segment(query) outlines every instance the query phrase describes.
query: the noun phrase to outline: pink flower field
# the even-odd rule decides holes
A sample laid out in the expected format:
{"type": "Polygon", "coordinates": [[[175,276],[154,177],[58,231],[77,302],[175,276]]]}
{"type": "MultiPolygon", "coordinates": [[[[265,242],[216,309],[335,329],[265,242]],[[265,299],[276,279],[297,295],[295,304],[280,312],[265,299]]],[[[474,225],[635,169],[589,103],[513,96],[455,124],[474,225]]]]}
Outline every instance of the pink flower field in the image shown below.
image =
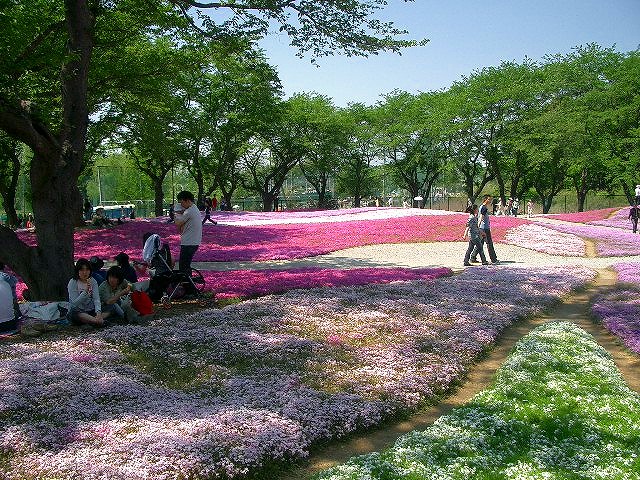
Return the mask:
{"type": "Polygon", "coordinates": [[[438,399],[460,381],[471,364],[491,346],[504,328],[525,316],[538,314],[571,290],[593,279],[595,272],[582,268],[494,268],[472,268],[452,277],[356,286],[294,290],[278,296],[267,296],[219,309],[204,310],[192,315],[154,320],[150,326],[119,326],[78,335],[42,337],[29,342],[7,343],[0,352],[0,456],[5,479],[44,478],[125,479],[240,478],[308,455],[313,446],[389,420],[438,399]],[[510,285],[496,290],[495,285],[510,285]]]}
{"type": "Polygon", "coordinates": [[[557,214],[547,214],[541,216],[543,217],[570,222],[581,223],[587,223],[606,219],[612,214],[620,209],[620,207],[612,207],[614,208],[609,208],[597,210],[589,210],[584,212],[580,212],[557,214]]]}
{"type": "MultiPolygon", "coordinates": [[[[205,225],[203,241],[193,261],[257,261],[301,258],[319,255],[358,246],[388,243],[402,243],[448,241],[460,241],[467,218],[467,214],[425,215],[405,217],[355,221],[263,225],[255,226],[225,225],[205,225]]],[[[143,233],[150,231],[159,234],[163,240],[171,245],[175,257],[179,251],[179,236],[174,225],[159,221],[137,220],[107,229],[80,230],[75,233],[75,257],[96,255],[102,258],[111,259],[122,250],[135,259],[141,256],[143,233]]],[[[495,217],[492,221],[492,232],[494,241],[501,241],[510,228],[527,223],[527,220],[511,217],[495,217]]],[[[35,243],[33,233],[21,232],[20,237],[29,244],[35,243]]]]}

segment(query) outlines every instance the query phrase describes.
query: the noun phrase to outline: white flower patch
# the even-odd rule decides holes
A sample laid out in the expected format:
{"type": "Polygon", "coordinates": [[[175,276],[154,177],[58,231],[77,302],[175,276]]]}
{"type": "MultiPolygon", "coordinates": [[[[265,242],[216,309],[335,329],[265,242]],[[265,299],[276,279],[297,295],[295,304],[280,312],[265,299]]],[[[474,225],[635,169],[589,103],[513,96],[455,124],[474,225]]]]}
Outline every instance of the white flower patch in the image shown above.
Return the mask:
{"type": "Polygon", "coordinates": [[[525,224],[508,230],[503,241],[505,243],[553,255],[584,257],[586,253],[584,240],[575,235],[567,233],[562,233],[552,229],[536,224],[525,224]]]}

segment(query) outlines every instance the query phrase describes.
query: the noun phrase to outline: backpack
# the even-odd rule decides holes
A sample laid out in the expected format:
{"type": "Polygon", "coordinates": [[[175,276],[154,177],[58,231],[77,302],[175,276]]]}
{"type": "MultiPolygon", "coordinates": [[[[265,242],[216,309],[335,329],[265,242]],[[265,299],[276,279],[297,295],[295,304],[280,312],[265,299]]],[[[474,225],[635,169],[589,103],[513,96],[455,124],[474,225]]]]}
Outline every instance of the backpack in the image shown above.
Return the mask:
{"type": "Polygon", "coordinates": [[[133,291],[131,294],[131,302],[134,309],[142,316],[149,315],[154,313],[152,301],[150,297],[146,292],[140,291],[133,291]]]}

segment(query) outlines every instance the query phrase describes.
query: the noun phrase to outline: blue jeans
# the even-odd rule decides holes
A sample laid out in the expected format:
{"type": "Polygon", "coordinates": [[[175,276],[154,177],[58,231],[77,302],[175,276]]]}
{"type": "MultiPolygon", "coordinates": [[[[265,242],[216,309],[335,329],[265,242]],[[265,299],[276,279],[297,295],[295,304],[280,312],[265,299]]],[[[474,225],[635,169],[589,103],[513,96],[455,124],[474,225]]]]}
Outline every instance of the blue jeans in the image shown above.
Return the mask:
{"type": "Polygon", "coordinates": [[[487,263],[482,244],[482,240],[479,238],[471,238],[464,258],[464,265],[468,264],[471,256],[472,256],[472,252],[479,253],[482,261],[482,263],[487,263]]]}
{"type": "MultiPolygon", "coordinates": [[[[481,246],[486,243],[489,257],[492,262],[497,262],[497,256],[494,247],[491,235],[490,229],[482,229],[486,236],[481,239],[481,246]]],[[[478,252],[482,250],[482,247],[478,248],[474,248],[473,252],[471,253],[471,257],[474,262],[477,256],[478,252]]]]}

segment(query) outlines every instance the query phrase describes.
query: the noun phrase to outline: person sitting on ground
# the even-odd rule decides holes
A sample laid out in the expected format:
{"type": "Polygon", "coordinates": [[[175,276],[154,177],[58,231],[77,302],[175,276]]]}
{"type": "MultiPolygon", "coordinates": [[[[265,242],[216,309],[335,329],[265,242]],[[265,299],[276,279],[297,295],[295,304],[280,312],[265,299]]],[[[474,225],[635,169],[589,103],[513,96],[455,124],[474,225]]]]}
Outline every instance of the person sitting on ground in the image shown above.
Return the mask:
{"type": "Polygon", "coordinates": [[[113,258],[122,270],[125,279],[130,282],[134,283],[138,281],[136,271],[129,262],[129,257],[126,253],[121,252],[113,258]]]}
{"type": "Polygon", "coordinates": [[[104,261],[96,256],[92,256],[89,260],[91,271],[91,275],[96,281],[98,285],[99,285],[106,280],[106,270],[103,269],[104,265],[104,261]]]}
{"type": "Polygon", "coordinates": [[[15,291],[15,287],[17,283],[17,278],[3,271],[4,269],[4,264],[0,262],[0,333],[11,332],[15,331],[17,327],[18,312],[17,307],[17,296],[15,291]]]}
{"type": "Polygon", "coordinates": [[[68,284],[68,293],[70,305],[70,309],[68,313],[68,317],[71,322],[75,324],[86,324],[96,326],[105,326],[105,321],[102,312],[98,285],[95,279],[91,275],[91,264],[86,258],[81,258],[76,262],[73,277],[68,284]]]}
{"type": "Polygon", "coordinates": [[[92,218],[92,226],[97,227],[107,227],[113,225],[110,219],[106,217],[104,207],[100,207],[96,209],[94,214],[92,218]]]}
{"type": "Polygon", "coordinates": [[[132,286],[124,277],[122,269],[117,266],[111,266],[107,272],[107,279],[99,287],[99,294],[103,313],[105,318],[114,316],[128,321],[132,323],[136,323],[138,319],[138,315],[131,305],[130,298],[127,297],[133,290],[132,286]]]}

